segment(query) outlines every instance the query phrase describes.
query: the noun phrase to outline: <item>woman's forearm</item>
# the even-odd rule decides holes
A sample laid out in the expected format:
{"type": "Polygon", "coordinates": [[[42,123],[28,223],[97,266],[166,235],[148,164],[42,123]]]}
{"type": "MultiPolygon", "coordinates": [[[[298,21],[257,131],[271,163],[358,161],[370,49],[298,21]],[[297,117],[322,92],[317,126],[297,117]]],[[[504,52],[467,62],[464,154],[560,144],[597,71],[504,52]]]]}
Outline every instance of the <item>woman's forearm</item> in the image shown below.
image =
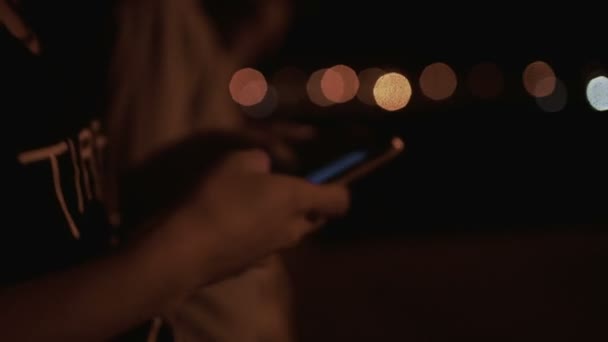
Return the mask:
{"type": "Polygon", "coordinates": [[[185,294],[186,288],[185,282],[180,282],[179,268],[169,262],[166,255],[158,245],[148,243],[60,273],[53,274],[10,288],[0,290],[0,341],[95,341],[106,340],[152,318],[166,309],[168,305],[185,294]]]}

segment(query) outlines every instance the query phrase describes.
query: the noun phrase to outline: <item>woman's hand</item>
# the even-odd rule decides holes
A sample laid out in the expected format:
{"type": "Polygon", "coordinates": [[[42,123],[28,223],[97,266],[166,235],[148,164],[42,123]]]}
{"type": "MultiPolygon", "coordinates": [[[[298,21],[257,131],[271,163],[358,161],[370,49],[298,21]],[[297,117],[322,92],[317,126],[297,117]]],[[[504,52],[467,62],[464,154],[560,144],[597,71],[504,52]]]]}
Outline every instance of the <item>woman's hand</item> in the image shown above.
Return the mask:
{"type": "Polygon", "coordinates": [[[346,189],[338,186],[321,186],[312,184],[303,179],[269,173],[270,161],[267,155],[259,150],[250,150],[235,153],[227,157],[202,180],[198,189],[149,239],[155,250],[162,254],[162,258],[184,283],[188,290],[214,282],[244,269],[256,262],[280,250],[297,244],[304,236],[318,228],[329,219],[344,214],[349,206],[349,197],[346,189]]]}

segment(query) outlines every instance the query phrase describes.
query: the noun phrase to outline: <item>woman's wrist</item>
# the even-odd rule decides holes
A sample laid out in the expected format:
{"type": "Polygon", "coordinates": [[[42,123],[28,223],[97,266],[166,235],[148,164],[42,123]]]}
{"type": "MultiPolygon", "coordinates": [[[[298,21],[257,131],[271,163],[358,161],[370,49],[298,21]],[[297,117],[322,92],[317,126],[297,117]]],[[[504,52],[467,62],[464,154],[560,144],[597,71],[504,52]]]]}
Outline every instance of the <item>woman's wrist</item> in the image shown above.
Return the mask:
{"type": "Polygon", "coordinates": [[[211,229],[206,229],[202,219],[196,222],[197,227],[192,227],[193,221],[181,215],[174,215],[172,218],[161,223],[151,225],[130,249],[129,253],[130,262],[143,269],[145,273],[150,275],[157,283],[161,284],[159,290],[170,307],[186,298],[195,290],[211,280],[213,266],[210,261],[212,253],[212,245],[207,243],[210,239],[204,238],[211,229]]]}

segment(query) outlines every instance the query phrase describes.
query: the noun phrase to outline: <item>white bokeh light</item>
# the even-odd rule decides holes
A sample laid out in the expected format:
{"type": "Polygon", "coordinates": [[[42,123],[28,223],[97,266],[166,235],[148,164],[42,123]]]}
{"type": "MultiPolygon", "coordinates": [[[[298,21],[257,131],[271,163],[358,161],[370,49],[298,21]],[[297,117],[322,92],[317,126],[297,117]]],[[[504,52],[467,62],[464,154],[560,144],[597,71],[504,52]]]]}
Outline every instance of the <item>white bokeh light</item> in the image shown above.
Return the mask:
{"type": "Polygon", "coordinates": [[[588,83],[586,91],[587,100],[594,109],[598,111],[604,111],[608,110],[608,77],[604,76],[599,76],[594,78],[588,83]]]}

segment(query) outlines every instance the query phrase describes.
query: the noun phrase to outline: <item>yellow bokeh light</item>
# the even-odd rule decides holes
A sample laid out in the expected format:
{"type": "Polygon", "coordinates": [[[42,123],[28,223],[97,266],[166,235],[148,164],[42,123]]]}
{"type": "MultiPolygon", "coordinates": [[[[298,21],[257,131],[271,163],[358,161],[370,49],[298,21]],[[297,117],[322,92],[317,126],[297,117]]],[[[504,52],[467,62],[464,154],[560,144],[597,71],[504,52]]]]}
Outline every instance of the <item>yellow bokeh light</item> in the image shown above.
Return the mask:
{"type": "Polygon", "coordinates": [[[268,84],[263,74],[257,70],[250,68],[243,68],[234,73],[229,85],[229,90],[232,97],[235,102],[243,106],[253,106],[260,103],[265,97],[268,90],[268,84]]]}
{"type": "Polygon", "coordinates": [[[395,72],[391,72],[380,77],[376,82],[373,89],[374,98],[378,106],[388,111],[396,111],[404,108],[409,103],[412,93],[411,85],[408,79],[403,75],[395,72]]]}
{"type": "Polygon", "coordinates": [[[554,91],[556,86],[557,80],[556,76],[552,68],[545,62],[539,60],[528,65],[525,69],[523,75],[523,81],[526,91],[531,95],[535,97],[545,97],[551,95],[554,91]]]}
{"type": "Polygon", "coordinates": [[[424,95],[433,100],[438,101],[449,98],[455,92],[457,85],[457,78],[455,73],[450,66],[444,63],[433,63],[425,68],[421,74],[420,79],[420,86],[424,95]]]}

